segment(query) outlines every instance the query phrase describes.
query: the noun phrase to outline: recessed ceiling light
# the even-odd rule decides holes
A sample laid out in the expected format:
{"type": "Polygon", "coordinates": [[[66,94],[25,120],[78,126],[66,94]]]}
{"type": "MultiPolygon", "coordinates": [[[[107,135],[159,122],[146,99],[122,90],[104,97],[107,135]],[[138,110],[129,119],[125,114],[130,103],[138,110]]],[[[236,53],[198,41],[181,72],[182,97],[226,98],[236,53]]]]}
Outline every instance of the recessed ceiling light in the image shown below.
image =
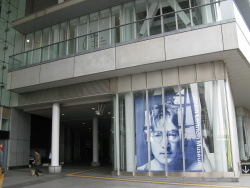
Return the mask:
{"type": "Polygon", "coordinates": [[[92,108],[92,110],[95,110],[95,108],[92,108]]]}
{"type": "Polygon", "coordinates": [[[111,112],[108,112],[108,114],[111,114],[111,112]]]}
{"type": "Polygon", "coordinates": [[[65,114],[62,114],[63,117],[65,114]]]}

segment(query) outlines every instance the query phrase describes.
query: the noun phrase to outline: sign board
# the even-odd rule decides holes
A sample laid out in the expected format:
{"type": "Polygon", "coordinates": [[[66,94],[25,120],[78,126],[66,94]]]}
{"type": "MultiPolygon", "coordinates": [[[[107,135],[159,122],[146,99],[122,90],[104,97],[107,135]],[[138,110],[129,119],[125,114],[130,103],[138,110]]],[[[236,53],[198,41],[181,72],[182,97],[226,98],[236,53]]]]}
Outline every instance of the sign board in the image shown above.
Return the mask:
{"type": "Polygon", "coordinates": [[[242,172],[244,174],[248,174],[246,173],[250,174],[250,163],[248,164],[241,164],[242,172]]]}

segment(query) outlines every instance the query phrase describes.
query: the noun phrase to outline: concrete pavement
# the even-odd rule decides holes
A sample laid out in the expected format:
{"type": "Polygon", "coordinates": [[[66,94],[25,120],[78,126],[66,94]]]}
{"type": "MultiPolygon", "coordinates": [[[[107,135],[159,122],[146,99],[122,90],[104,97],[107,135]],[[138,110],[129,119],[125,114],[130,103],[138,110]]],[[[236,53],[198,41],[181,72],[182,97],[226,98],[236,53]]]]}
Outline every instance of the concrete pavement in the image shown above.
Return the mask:
{"type": "Polygon", "coordinates": [[[31,188],[71,188],[129,188],[127,187],[136,188],[167,188],[184,188],[188,187],[201,188],[207,187],[220,188],[241,188],[250,187],[250,175],[242,175],[239,182],[217,182],[213,181],[191,180],[184,180],[180,178],[170,178],[148,177],[139,177],[111,176],[112,166],[104,166],[99,168],[95,168],[88,165],[77,165],[64,165],[62,173],[56,174],[51,174],[47,172],[48,167],[42,167],[43,175],[38,177],[32,177],[30,171],[31,169],[29,168],[9,170],[5,173],[5,177],[3,185],[4,188],[20,188],[24,187],[31,188]]]}

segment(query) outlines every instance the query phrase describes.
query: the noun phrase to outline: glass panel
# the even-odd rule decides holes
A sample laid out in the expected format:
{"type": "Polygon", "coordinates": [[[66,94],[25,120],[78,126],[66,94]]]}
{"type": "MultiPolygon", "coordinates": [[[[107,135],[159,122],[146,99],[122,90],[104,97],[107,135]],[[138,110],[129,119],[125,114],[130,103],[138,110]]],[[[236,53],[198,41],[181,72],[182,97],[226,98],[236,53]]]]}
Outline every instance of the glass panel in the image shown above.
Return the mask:
{"type": "Polygon", "coordinates": [[[117,171],[117,158],[118,156],[117,147],[118,141],[117,143],[118,138],[117,137],[118,135],[116,133],[118,124],[117,126],[116,123],[116,116],[118,108],[117,110],[116,105],[116,96],[113,96],[112,99],[112,111],[111,115],[112,113],[111,128],[111,136],[110,134],[112,142],[111,145],[111,159],[113,167],[113,171],[117,171]]]}
{"type": "Polygon", "coordinates": [[[202,170],[203,158],[202,146],[203,142],[202,142],[201,119],[201,107],[199,97],[197,83],[193,84],[181,85],[181,91],[183,119],[184,137],[185,138],[184,142],[185,164],[185,171],[188,172],[201,172],[202,170]]]}
{"type": "Polygon", "coordinates": [[[13,56],[13,59],[10,61],[13,63],[11,67],[9,67],[14,69],[27,65],[25,64],[26,60],[24,58],[24,54],[21,54],[13,56]]]}
{"type": "Polygon", "coordinates": [[[148,9],[147,18],[151,18],[155,16],[160,15],[160,0],[148,0],[148,9]]]}
{"type": "Polygon", "coordinates": [[[175,13],[177,14],[177,18],[178,28],[179,29],[187,28],[191,26],[190,14],[190,10],[184,10],[186,11],[182,11],[175,13]]]}
{"type": "Polygon", "coordinates": [[[132,93],[126,93],[122,94],[119,94],[119,116],[120,144],[120,169],[121,171],[132,172],[134,171],[134,167],[135,147],[135,138],[133,122],[134,117],[133,116],[133,101],[132,97],[133,97],[132,93]]]}
{"type": "Polygon", "coordinates": [[[146,91],[136,91],[138,92],[134,92],[134,105],[136,132],[136,147],[137,171],[149,171],[148,165],[147,165],[150,160],[148,157],[148,153],[147,130],[147,125],[145,121],[146,111],[146,91]]]}
{"type": "MultiPolygon", "coordinates": [[[[111,21],[111,27],[113,27],[121,25],[121,6],[115,6],[117,7],[112,7],[111,12],[112,16],[111,21]]],[[[121,28],[119,27],[112,29],[112,36],[111,34],[112,38],[111,38],[112,40],[112,44],[119,43],[121,40],[121,33],[120,35],[121,28]]]]}
{"type": "Polygon", "coordinates": [[[120,95],[119,96],[119,129],[120,133],[119,134],[120,152],[120,169],[121,171],[125,171],[126,170],[125,166],[126,166],[126,133],[125,128],[126,130],[126,124],[125,117],[126,119],[125,106],[125,98],[122,94],[120,95]]]}
{"type": "Polygon", "coordinates": [[[89,33],[91,33],[90,37],[88,37],[89,50],[90,49],[94,49],[98,47],[98,33],[96,33],[98,30],[98,12],[90,14],[90,18],[89,33]]]}
{"type": "Polygon", "coordinates": [[[49,56],[50,52],[49,54],[50,50],[49,52],[50,46],[46,46],[48,47],[43,47],[42,50],[42,60],[40,61],[44,61],[49,60],[49,56]]]}
{"type": "Polygon", "coordinates": [[[150,33],[150,36],[158,34],[161,34],[162,33],[161,24],[161,18],[159,15],[158,17],[154,17],[153,19],[148,20],[150,32],[149,30],[150,33]]]}
{"type": "Polygon", "coordinates": [[[69,46],[68,55],[73,54],[75,54],[76,50],[76,39],[71,39],[67,41],[69,46]]]}
{"type": "Polygon", "coordinates": [[[26,65],[31,65],[32,64],[33,56],[33,51],[29,51],[25,53],[26,57],[26,65]]]}
{"type": "Polygon", "coordinates": [[[146,0],[136,0],[135,3],[136,19],[137,20],[139,20],[146,19],[147,15],[146,2],[146,0]]]}
{"type": "MultiPolygon", "coordinates": [[[[238,136],[239,148],[240,160],[245,161],[243,160],[247,160],[249,155],[248,154],[248,150],[246,138],[246,133],[247,131],[245,127],[246,122],[245,121],[245,120],[248,119],[243,116],[238,116],[236,117],[237,127],[237,132],[238,136]]],[[[236,115],[237,113],[237,107],[236,109],[236,115]]]]}
{"type": "Polygon", "coordinates": [[[204,6],[197,8],[193,8],[192,10],[193,24],[196,25],[206,24],[216,22],[215,8],[214,6],[216,5],[206,5],[208,6],[204,6]]]}
{"type": "Polygon", "coordinates": [[[223,80],[217,80],[219,81],[214,81],[199,83],[199,91],[200,103],[202,111],[201,118],[203,138],[203,142],[204,164],[204,171],[209,172],[224,172],[233,171],[232,165],[232,161],[229,127],[227,108],[225,94],[225,85],[223,80]]]}
{"type": "Polygon", "coordinates": [[[164,32],[167,32],[172,31],[177,29],[176,24],[176,18],[175,20],[176,16],[175,18],[176,14],[174,13],[169,13],[171,14],[167,14],[163,16],[164,30],[164,32]]]}
{"type": "Polygon", "coordinates": [[[50,44],[50,28],[45,28],[44,30],[43,28],[42,41],[42,46],[46,46],[50,44]]]}
{"type": "Polygon", "coordinates": [[[61,23],[60,28],[60,41],[63,41],[59,43],[59,57],[62,57],[67,55],[67,42],[65,42],[67,39],[67,26],[66,22],[62,22],[64,23],[61,23]]]}
{"type": "Polygon", "coordinates": [[[36,32],[35,33],[34,45],[34,49],[36,49],[36,50],[33,51],[34,55],[33,53],[33,62],[32,62],[33,64],[38,63],[40,63],[41,57],[41,49],[37,49],[36,48],[40,48],[41,46],[42,36],[42,32],[41,30],[36,32]]]}
{"type": "MultiPolygon", "coordinates": [[[[221,116],[223,119],[223,124],[221,125],[225,125],[222,128],[221,132],[223,136],[221,137],[221,141],[224,142],[225,146],[225,152],[221,155],[224,155],[222,160],[225,160],[226,162],[226,163],[223,170],[225,172],[233,172],[232,157],[232,155],[230,137],[229,119],[228,114],[227,103],[225,87],[225,83],[224,80],[218,80],[219,94],[219,99],[220,105],[218,105],[218,108],[221,108],[222,112],[221,111],[221,116]]],[[[221,151],[223,151],[222,149],[221,151]]]]}
{"type": "Polygon", "coordinates": [[[41,47],[42,35],[42,31],[36,31],[35,33],[34,48],[34,49],[39,48],[41,47]]]}
{"type": "MultiPolygon", "coordinates": [[[[146,114],[144,115],[149,115],[149,131],[147,132],[150,142],[150,152],[151,150],[150,159],[150,163],[148,164],[147,165],[151,172],[152,171],[165,171],[166,157],[166,140],[164,136],[162,135],[166,135],[166,131],[164,127],[163,107],[162,102],[162,90],[160,89],[153,89],[148,91],[149,114],[144,113],[146,114]]],[[[145,116],[145,121],[147,121],[147,119],[145,116]]]]}
{"type": "MultiPolygon", "coordinates": [[[[50,27],[48,28],[43,29],[43,34],[42,41],[43,39],[42,46],[46,46],[50,44],[50,33],[51,29],[50,27]]],[[[42,49],[42,56],[41,61],[45,61],[49,59],[49,47],[45,47],[43,48],[42,49]]]]}
{"type": "Polygon", "coordinates": [[[191,7],[202,5],[208,4],[211,3],[218,1],[216,0],[190,0],[191,2],[191,7]]]}
{"type": "Polygon", "coordinates": [[[162,12],[162,14],[165,14],[170,13],[175,11],[175,0],[161,0],[162,12]]]}
{"type": "MultiPolygon", "coordinates": [[[[4,119],[2,119],[2,129],[0,130],[9,131],[9,126],[10,120],[4,119]]],[[[1,105],[5,105],[9,106],[9,104],[3,104],[1,105]]],[[[10,95],[10,92],[6,91],[3,92],[8,92],[10,95]]],[[[4,101],[6,100],[1,100],[4,101]]],[[[9,102],[9,99],[8,100],[9,102]]]]}
{"type": "Polygon", "coordinates": [[[99,47],[102,47],[110,44],[110,37],[111,31],[106,29],[110,28],[110,13],[109,9],[107,9],[100,12],[100,26],[99,31],[103,31],[101,32],[99,32],[99,47]],[[101,30],[106,30],[104,31],[101,30]]]}
{"type": "Polygon", "coordinates": [[[60,37],[59,32],[59,25],[56,25],[52,26],[51,41],[52,44],[55,43],[59,42],[59,35],[60,37]]]}
{"type": "Polygon", "coordinates": [[[171,172],[179,171],[182,172],[183,170],[183,146],[183,132],[181,119],[180,96],[178,88],[178,86],[174,86],[170,87],[164,88],[164,103],[163,103],[165,107],[163,112],[165,112],[162,117],[165,117],[165,131],[164,135],[166,135],[165,140],[165,146],[166,150],[165,154],[166,158],[167,166],[165,167],[166,171],[171,172]]]}
{"type": "MultiPolygon", "coordinates": [[[[124,4],[123,9],[123,23],[125,24],[130,23],[135,21],[134,14],[134,9],[133,2],[129,2],[129,3],[124,4]]],[[[135,24],[129,24],[122,27],[123,31],[122,29],[123,35],[123,40],[122,40],[123,42],[128,41],[129,41],[135,38],[135,24]]]]}
{"type": "Polygon", "coordinates": [[[33,48],[34,33],[29,33],[31,34],[27,34],[25,40],[25,51],[32,50],[33,48]]]}
{"type": "Polygon", "coordinates": [[[49,49],[50,49],[50,55],[49,53],[50,57],[49,55],[49,60],[54,59],[58,57],[58,43],[56,44],[51,45],[49,49]]]}
{"type": "Polygon", "coordinates": [[[138,21],[137,24],[137,31],[138,29],[137,33],[137,37],[138,39],[143,38],[148,36],[147,27],[149,20],[145,20],[141,21],[138,21]]]}
{"type": "Polygon", "coordinates": [[[189,0],[176,0],[176,7],[177,11],[183,9],[185,9],[190,8],[189,4],[189,0]]]}
{"type": "Polygon", "coordinates": [[[41,61],[41,49],[37,49],[33,51],[33,60],[32,64],[40,63],[41,61]]]}
{"type": "Polygon", "coordinates": [[[120,6],[112,7],[111,11],[112,19],[111,27],[113,27],[121,25],[121,6],[119,5],[120,6]]]}
{"type": "Polygon", "coordinates": [[[75,19],[70,21],[69,32],[69,39],[73,39],[72,40],[69,40],[68,43],[68,54],[73,54],[75,53],[76,45],[76,40],[74,38],[78,37],[77,36],[77,25],[78,19],[75,19]]]}
{"type": "Polygon", "coordinates": [[[79,25],[78,30],[78,35],[83,37],[79,37],[78,40],[78,52],[82,52],[88,49],[87,47],[88,45],[87,43],[88,39],[87,41],[88,25],[88,16],[82,16],[84,17],[80,17],[79,25]]]}

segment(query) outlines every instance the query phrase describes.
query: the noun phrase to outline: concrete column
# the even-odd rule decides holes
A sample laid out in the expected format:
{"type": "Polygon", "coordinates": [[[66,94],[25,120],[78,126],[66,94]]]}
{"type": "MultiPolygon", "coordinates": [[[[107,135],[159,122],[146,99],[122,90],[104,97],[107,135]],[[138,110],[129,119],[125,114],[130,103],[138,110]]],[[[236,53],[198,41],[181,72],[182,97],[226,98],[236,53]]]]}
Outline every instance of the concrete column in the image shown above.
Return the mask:
{"type": "Polygon", "coordinates": [[[100,163],[98,157],[98,118],[93,118],[93,147],[92,145],[93,149],[93,162],[90,164],[93,166],[100,166],[100,163]]]}
{"type": "Polygon", "coordinates": [[[51,152],[52,156],[51,161],[51,166],[49,166],[49,172],[52,173],[60,173],[61,171],[61,167],[59,164],[59,142],[60,124],[60,104],[58,103],[53,103],[52,110],[52,143],[51,152]]]}

